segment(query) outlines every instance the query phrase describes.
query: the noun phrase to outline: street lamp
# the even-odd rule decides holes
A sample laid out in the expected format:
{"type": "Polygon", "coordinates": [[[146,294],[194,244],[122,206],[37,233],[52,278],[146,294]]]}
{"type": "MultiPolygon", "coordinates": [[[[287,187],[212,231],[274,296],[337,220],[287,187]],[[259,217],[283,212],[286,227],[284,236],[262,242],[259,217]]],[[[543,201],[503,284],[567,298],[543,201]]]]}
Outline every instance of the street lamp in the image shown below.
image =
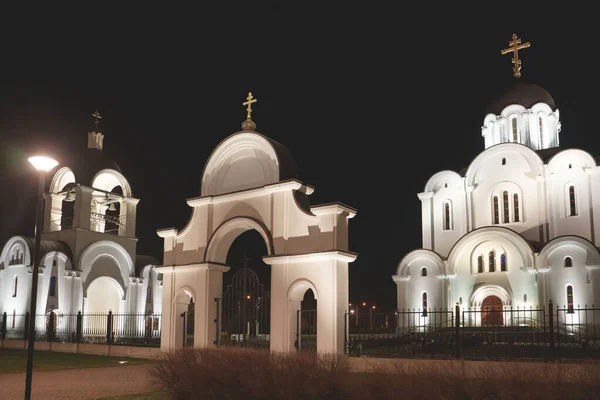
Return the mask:
{"type": "Polygon", "coordinates": [[[32,284],[30,306],[30,318],[28,330],[28,340],[27,361],[25,394],[25,400],[30,400],[31,396],[31,388],[35,331],[35,323],[39,266],[40,250],[41,232],[43,221],[44,190],[46,173],[58,165],[57,161],[51,158],[42,156],[35,156],[27,159],[36,169],[39,173],[39,182],[37,196],[36,221],[35,224],[35,241],[34,248],[31,260],[33,268],[32,275],[32,284]]]}

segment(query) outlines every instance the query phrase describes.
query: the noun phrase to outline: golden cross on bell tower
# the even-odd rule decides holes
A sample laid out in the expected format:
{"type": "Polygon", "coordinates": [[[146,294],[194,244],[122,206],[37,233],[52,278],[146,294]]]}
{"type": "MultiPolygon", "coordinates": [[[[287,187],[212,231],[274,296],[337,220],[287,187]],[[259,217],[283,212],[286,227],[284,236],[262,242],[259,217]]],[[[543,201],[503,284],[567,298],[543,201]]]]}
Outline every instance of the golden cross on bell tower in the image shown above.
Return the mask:
{"type": "Polygon", "coordinates": [[[501,50],[501,54],[506,54],[512,52],[513,56],[512,61],[514,74],[513,75],[517,78],[521,76],[521,61],[518,57],[518,51],[530,47],[530,42],[528,42],[521,44],[521,38],[518,38],[516,34],[513,33],[512,37],[512,41],[509,41],[509,48],[501,50]]]}
{"type": "Polygon", "coordinates": [[[254,98],[251,92],[249,92],[248,95],[249,96],[245,99],[248,100],[241,105],[247,106],[247,119],[251,119],[251,115],[252,111],[251,106],[252,104],[257,102],[257,99],[254,98]]]}
{"type": "Polygon", "coordinates": [[[97,109],[92,115],[95,119],[94,124],[95,122],[95,131],[98,132],[98,128],[99,120],[103,118],[102,117],[99,113],[97,109]]]}

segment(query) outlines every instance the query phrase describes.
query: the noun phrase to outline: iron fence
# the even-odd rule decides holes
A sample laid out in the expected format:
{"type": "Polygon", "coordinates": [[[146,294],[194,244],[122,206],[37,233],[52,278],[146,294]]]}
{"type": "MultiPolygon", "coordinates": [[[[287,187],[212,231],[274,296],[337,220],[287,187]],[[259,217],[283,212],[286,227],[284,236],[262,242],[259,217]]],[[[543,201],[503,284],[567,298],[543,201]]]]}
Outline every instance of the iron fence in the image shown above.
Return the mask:
{"type": "MultiPolygon", "coordinates": [[[[71,343],[82,343],[160,347],[161,314],[110,313],[105,314],[97,313],[84,314],[80,312],[76,314],[63,314],[51,312],[43,315],[37,315],[32,319],[35,326],[35,340],[40,341],[71,343]]],[[[1,315],[0,337],[11,339],[27,339],[31,319],[29,313],[22,315],[9,315],[5,312],[1,315]]]]}
{"type": "Polygon", "coordinates": [[[591,358],[600,357],[600,308],[555,306],[550,302],[548,307],[482,307],[463,308],[458,305],[452,309],[403,310],[382,313],[346,314],[345,353],[352,356],[423,357],[446,358],[464,357],[479,358],[545,358],[552,357],[575,358],[591,358]]]}

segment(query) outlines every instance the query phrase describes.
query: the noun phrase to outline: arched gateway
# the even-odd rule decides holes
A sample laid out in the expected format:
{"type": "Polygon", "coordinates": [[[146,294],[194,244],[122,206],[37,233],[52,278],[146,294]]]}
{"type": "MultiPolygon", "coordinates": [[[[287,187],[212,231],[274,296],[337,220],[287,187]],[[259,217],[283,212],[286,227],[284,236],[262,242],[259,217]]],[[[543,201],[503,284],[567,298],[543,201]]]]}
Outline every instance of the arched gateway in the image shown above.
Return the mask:
{"type": "Polygon", "coordinates": [[[181,347],[182,326],[178,317],[177,297],[183,288],[194,294],[194,347],[211,347],[216,345],[219,328],[220,311],[216,299],[221,298],[223,273],[230,269],[225,263],[228,251],[233,241],[246,230],[256,230],[264,239],[268,254],[263,260],[271,267],[270,345],[271,351],[295,351],[297,317],[303,294],[311,288],[317,298],[317,351],[325,353],[342,353],[344,344],[344,316],[348,303],[348,264],[358,256],[348,250],[348,219],[357,214],[354,209],[339,203],[311,207],[308,198],[314,189],[298,180],[296,166],[287,149],[280,144],[254,131],[256,126],[250,117],[252,100],[251,93],[248,99],[248,116],[242,125],[243,130],[228,137],[216,147],[205,166],[202,179],[201,197],[190,199],[186,202],[193,210],[192,216],[186,227],[180,232],[175,229],[158,230],[158,235],[164,239],[164,266],[158,270],[163,273],[163,317],[161,345],[163,351],[181,347]]]}

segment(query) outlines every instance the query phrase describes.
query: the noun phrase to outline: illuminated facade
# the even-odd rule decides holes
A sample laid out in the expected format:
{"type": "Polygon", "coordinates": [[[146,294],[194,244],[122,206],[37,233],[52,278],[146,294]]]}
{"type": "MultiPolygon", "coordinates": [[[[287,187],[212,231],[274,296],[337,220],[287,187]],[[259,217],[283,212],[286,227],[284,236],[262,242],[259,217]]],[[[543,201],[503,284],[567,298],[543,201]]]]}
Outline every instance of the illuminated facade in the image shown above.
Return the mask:
{"type": "Polygon", "coordinates": [[[304,294],[311,288],[317,301],[317,352],[343,353],[344,343],[344,316],[348,302],[348,264],[355,260],[356,255],[348,250],[348,222],[356,213],[354,209],[339,203],[311,206],[307,197],[315,190],[297,179],[297,167],[287,149],[279,143],[256,132],[249,112],[240,132],[230,135],[214,149],[205,166],[202,177],[201,196],[186,201],[193,211],[187,226],[181,231],[171,228],[158,231],[158,235],[164,239],[164,266],[158,269],[164,275],[161,348],[167,350],[183,346],[183,325],[180,316],[187,311],[189,302],[194,301],[194,347],[213,347],[217,339],[218,321],[221,317],[215,299],[221,297],[223,273],[230,269],[224,264],[232,242],[244,231],[255,230],[263,237],[268,252],[263,261],[271,266],[270,347],[272,351],[295,351],[297,316],[304,294]]]}
{"type": "Polygon", "coordinates": [[[428,308],[451,308],[457,303],[464,309],[482,308],[482,304],[517,308],[542,307],[552,300],[554,304],[570,308],[600,306],[600,255],[598,251],[600,240],[600,169],[595,158],[585,151],[577,149],[560,149],[559,144],[560,123],[559,113],[550,94],[539,86],[519,83],[490,105],[482,127],[485,149],[462,172],[444,171],[434,174],[426,184],[423,192],[418,194],[422,207],[422,249],[414,250],[402,258],[393,277],[397,285],[397,309],[423,310],[425,303],[428,308]]]}
{"type": "MultiPolygon", "coordinates": [[[[46,197],[41,246],[37,304],[38,315],[54,313],[58,317],[56,329],[60,329],[61,316],[80,313],[85,314],[138,313],[143,314],[160,313],[162,301],[162,279],[154,267],[159,263],[151,257],[136,255],[137,238],[135,234],[137,199],[133,197],[130,185],[116,164],[103,154],[102,149],[104,135],[98,131],[96,123],[96,129],[88,134],[88,149],[70,166],[61,165],[50,172],[46,181],[46,197]]],[[[16,325],[24,323],[24,315],[29,311],[31,294],[33,238],[14,236],[4,245],[0,257],[0,313],[7,312],[9,329],[19,329],[16,325]]]]}

